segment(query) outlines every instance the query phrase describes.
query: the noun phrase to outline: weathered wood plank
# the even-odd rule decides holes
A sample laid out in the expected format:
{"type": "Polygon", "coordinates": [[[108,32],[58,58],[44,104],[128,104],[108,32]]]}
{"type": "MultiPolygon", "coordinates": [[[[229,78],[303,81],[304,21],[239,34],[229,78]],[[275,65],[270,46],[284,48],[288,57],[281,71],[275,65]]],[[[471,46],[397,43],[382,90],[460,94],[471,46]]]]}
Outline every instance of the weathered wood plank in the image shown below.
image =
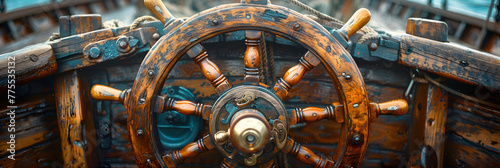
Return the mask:
{"type": "MultiPolygon", "coordinates": [[[[436,158],[426,158],[420,158],[431,162],[432,166],[442,167],[443,165],[444,148],[446,115],[448,106],[448,95],[446,91],[434,85],[422,84],[417,87],[413,116],[412,126],[409,139],[409,152],[408,154],[410,158],[419,157],[420,153],[424,146],[428,146],[435,151],[436,158]]],[[[418,165],[418,163],[409,163],[413,166],[418,165]]]]}
{"type": "Polygon", "coordinates": [[[0,87],[15,87],[17,85],[29,82],[32,80],[44,78],[50,75],[55,73],[57,69],[57,65],[55,57],[51,46],[47,44],[37,44],[35,45],[28,46],[20,50],[0,55],[0,87]]]}
{"type": "Polygon", "coordinates": [[[485,86],[489,88],[499,90],[500,86],[497,81],[500,79],[500,68],[497,67],[500,65],[500,57],[448,43],[443,43],[419,37],[408,35],[404,35],[401,40],[399,63],[409,66],[428,71],[453,79],[468,83],[485,86]]]}
{"type": "Polygon", "coordinates": [[[474,143],[478,144],[488,150],[498,153],[500,153],[500,118],[498,110],[493,109],[479,105],[469,101],[462,100],[458,98],[456,98],[449,102],[451,107],[448,111],[448,117],[446,125],[446,133],[451,134],[455,136],[468,141],[474,143]]]}
{"type": "Polygon", "coordinates": [[[444,144],[445,146],[444,164],[445,167],[500,167],[500,154],[487,150],[481,147],[476,144],[469,142],[458,137],[452,135],[448,135],[446,140],[444,144]]]}
{"type": "Polygon", "coordinates": [[[67,167],[95,167],[99,165],[96,152],[97,152],[95,128],[93,123],[92,114],[89,102],[88,89],[85,85],[86,81],[82,75],[79,75],[77,71],[73,71],[62,74],[56,78],[55,91],[58,119],[61,138],[61,145],[63,154],[64,164],[67,167]]]}
{"type": "Polygon", "coordinates": [[[60,142],[57,138],[52,140],[37,144],[23,150],[17,151],[16,155],[16,159],[17,160],[13,161],[7,158],[0,158],[0,166],[3,167],[63,167],[62,158],[61,156],[62,154],[60,147],[60,142]]]}

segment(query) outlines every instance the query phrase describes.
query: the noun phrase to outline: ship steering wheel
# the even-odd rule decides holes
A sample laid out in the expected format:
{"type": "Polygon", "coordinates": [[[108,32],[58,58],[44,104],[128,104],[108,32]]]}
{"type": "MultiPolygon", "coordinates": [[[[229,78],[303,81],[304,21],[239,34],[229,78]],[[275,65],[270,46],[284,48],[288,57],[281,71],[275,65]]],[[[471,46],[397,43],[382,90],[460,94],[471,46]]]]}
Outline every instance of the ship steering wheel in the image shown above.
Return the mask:
{"type": "MultiPolygon", "coordinates": [[[[146,0],[146,5],[166,26],[167,34],[160,38],[145,57],[138,72],[132,88],[122,91],[96,84],[92,89],[92,97],[101,100],[119,100],[128,110],[128,128],[137,164],[141,167],[177,167],[187,159],[195,157],[201,153],[214,148],[225,158],[220,167],[233,167],[237,165],[267,167],[275,165],[273,158],[280,153],[287,153],[298,158],[302,162],[318,167],[359,167],[366,152],[371,123],[379,114],[403,115],[409,110],[405,100],[397,100],[378,104],[369,101],[363,78],[355,62],[349,53],[330,32],[308,17],[284,7],[268,4],[266,0],[242,0],[247,3],[222,5],[202,12],[183,21],[172,16],[160,1],[146,0]],[[206,78],[212,83],[219,98],[212,106],[200,104],[184,100],[176,100],[160,94],[166,80],[174,66],[183,55],[188,55],[199,65],[206,78]],[[299,61],[297,65],[291,68],[271,88],[259,83],[258,69],[260,62],[258,47],[263,31],[277,35],[304,46],[308,51],[299,61]],[[154,113],[160,113],[167,110],[175,110],[182,114],[198,116],[208,121],[210,132],[199,140],[187,145],[179,151],[166,152],[162,150],[156,132],[151,123],[155,123],[154,113]],[[247,49],[244,56],[245,70],[243,84],[233,87],[214,63],[209,60],[205,48],[199,43],[212,37],[237,30],[245,30],[247,49]],[[298,83],[306,72],[318,65],[322,63],[336,88],[340,102],[333,102],[330,106],[323,108],[315,107],[297,108],[292,112],[287,112],[284,107],[284,99],[292,87],[298,83]],[[288,130],[292,125],[303,122],[315,122],[324,119],[328,119],[342,124],[338,143],[333,157],[318,156],[306,147],[302,146],[287,135],[288,130]],[[236,108],[231,110],[227,109],[228,104],[236,108]]],[[[356,13],[339,32],[344,35],[345,40],[369,21],[370,13],[364,8],[356,13]]]]}

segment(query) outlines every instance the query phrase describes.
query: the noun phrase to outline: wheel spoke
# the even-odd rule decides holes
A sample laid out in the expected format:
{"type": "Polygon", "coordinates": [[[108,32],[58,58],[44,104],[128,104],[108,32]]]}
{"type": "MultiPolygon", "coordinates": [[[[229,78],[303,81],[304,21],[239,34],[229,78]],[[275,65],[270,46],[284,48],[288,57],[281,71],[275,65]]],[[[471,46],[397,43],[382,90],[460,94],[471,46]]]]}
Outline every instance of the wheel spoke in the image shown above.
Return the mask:
{"type": "Polygon", "coordinates": [[[228,80],[227,79],[221,72],[218,66],[214,63],[208,59],[208,55],[205,48],[199,44],[194,45],[190,50],[188,50],[186,54],[191,58],[199,65],[202,70],[203,75],[210,81],[215,88],[216,93],[220,95],[225,91],[231,88],[232,87],[228,80]]]}
{"type": "Polygon", "coordinates": [[[320,63],[320,60],[313,54],[309,52],[308,52],[302,57],[301,57],[298,64],[292,67],[284,74],[283,78],[281,78],[276,82],[274,86],[274,90],[279,98],[283,100],[287,95],[290,89],[295,85],[300,82],[306,72],[309,71],[320,63]]]}
{"type": "Polygon", "coordinates": [[[285,148],[285,152],[291,155],[296,157],[299,160],[304,163],[312,165],[316,168],[320,168],[333,167],[335,163],[335,162],[323,156],[319,156],[317,155],[308,148],[300,145],[299,143],[294,141],[294,140],[289,138],[287,141],[286,147],[285,148]]]}
{"type": "Polygon", "coordinates": [[[344,121],[344,109],[342,104],[338,103],[333,103],[333,104],[324,108],[316,107],[296,108],[292,110],[288,113],[292,115],[289,122],[291,126],[299,123],[308,122],[314,122],[319,121],[325,119],[327,119],[335,121],[339,123],[343,123],[344,121]]]}
{"type": "Polygon", "coordinates": [[[168,167],[176,167],[177,164],[181,164],[187,159],[192,158],[197,156],[203,152],[213,149],[215,147],[211,139],[209,134],[207,134],[201,139],[195,142],[193,142],[187,145],[180,150],[178,151],[174,151],[163,156],[162,158],[168,167]]]}
{"type": "Polygon", "coordinates": [[[165,95],[161,95],[157,97],[157,98],[155,106],[155,112],[158,113],[162,113],[165,111],[174,110],[182,114],[187,115],[196,115],[194,116],[200,117],[206,120],[208,120],[210,113],[211,107],[210,105],[206,105],[202,103],[195,103],[191,101],[185,100],[180,100],[180,101],[172,99],[165,95]]]}
{"type": "Polygon", "coordinates": [[[262,33],[261,31],[251,30],[246,30],[245,33],[246,41],[245,39],[247,48],[244,57],[245,69],[244,83],[259,83],[259,67],[261,63],[260,53],[259,52],[260,40],[262,33]]]}

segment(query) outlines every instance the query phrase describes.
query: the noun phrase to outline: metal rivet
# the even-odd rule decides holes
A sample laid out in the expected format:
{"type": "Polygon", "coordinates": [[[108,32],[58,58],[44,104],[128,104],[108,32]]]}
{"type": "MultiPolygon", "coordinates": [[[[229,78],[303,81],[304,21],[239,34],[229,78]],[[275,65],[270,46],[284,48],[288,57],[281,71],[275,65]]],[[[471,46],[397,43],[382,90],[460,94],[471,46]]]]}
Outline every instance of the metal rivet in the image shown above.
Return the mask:
{"type": "Polygon", "coordinates": [[[301,29],[301,25],[299,23],[295,23],[293,27],[295,31],[296,29],[297,31],[301,29]]]}
{"type": "Polygon", "coordinates": [[[119,43],[119,47],[123,49],[127,48],[128,44],[126,41],[122,40],[120,40],[119,43]]]}
{"type": "Polygon", "coordinates": [[[29,56],[31,61],[36,62],[38,61],[38,57],[34,54],[33,54],[29,56]]]}
{"type": "Polygon", "coordinates": [[[313,113],[312,116],[315,117],[318,115],[315,113],[313,113]]]}
{"type": "Polygon", "coordinates": [[[218,25],[219,23],[218,19],[214,19],[211,21],[214,26],[218,25]]]}
{"type": "Polygon", "coordinates": [[[461,66],[465,67],[469,65],[467,61],[463,60],[461,60],[460,63],[461,66]]]}
{"type": "Polygon", "coordinates": [[[354,144],[359,144],[362,140],[361,135],[357,133],[355,133],[354,135],[353,133],[352,139],[351,139],[354,144]]]}
{"type": "Polygon", "coordinates": [[[375,43],[373,42],[368,45],[370,46],[368,46],[371,51],[376,51],[378,49],[378,45],[375,43]]]}
{"type": "Polygon", "coordinates": [[[137,135],[140,136],[144,135],[143,134],[143,130],[142,129],[138,129],[137,131],[137,135]]]}
{"type": "Polygon", "coordinates": [[[99,57],[101,54],[101,50],[97,47],[92,47],[89,52],[90,57],[96,59],[94,58],[99,58],[99,57]]]}
{"type": "Polygon", "coordinates": [[[352,79],[351,75],[347,75],[346,74],[345,79],[349,81],[350,80],[352,79]]]}
{"type": "Polygon", "coordinates": [[[249,19],[252,17],[250,15],[246,15],[246,18],[249,19]]]}
{"type": "Polygon", "coordinates": [[[144,104],[145,100],[146,102],[145,98],[140,98],[139,101],[140,104],[144,104]]]}
{"type": "Polygon", "coordinates": [[[156,41],[157,40],[161,37],[160,36],[158,33],[154,33],[152,36],[152,39],[156,41]]]}
{"type": "Polygon", "coordinates": [[[410,54],[412,51],[412,50],[409,46],[406,50],[406,54],[410,54]]]}
{"type": "Polygon", "coordinates": [[[153,70],[149,70],[147,74],[148,74],[149,77],[153,77],[154,73],[153,70]]]}
{"type": "Polygon", "coordinates": [[[359,104],[355,103],[357,104],[353,104],[354,109],[355,108],[359,107],[359,104]]]}

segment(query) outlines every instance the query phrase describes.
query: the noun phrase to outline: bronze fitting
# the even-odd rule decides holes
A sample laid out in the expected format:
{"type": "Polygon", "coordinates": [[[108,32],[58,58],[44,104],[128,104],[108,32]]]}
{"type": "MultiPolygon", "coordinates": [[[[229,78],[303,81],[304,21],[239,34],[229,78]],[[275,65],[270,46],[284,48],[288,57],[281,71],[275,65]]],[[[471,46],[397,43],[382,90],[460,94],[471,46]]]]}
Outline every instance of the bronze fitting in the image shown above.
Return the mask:
{"type": "MultiPolygon", "coordinates": [[[[243,109],[238,112],[233,119],[229,128],[228,135],[230,141],[235,148],[242,152],[247,154],[256,153],[262,150],[265,146],[269,140],[270,135],[271,127],[267,120],[260,114],[260,112],[254,109],[243,109]]],[[[219,136],[223,138],[222,134],[219,136]]]]}

